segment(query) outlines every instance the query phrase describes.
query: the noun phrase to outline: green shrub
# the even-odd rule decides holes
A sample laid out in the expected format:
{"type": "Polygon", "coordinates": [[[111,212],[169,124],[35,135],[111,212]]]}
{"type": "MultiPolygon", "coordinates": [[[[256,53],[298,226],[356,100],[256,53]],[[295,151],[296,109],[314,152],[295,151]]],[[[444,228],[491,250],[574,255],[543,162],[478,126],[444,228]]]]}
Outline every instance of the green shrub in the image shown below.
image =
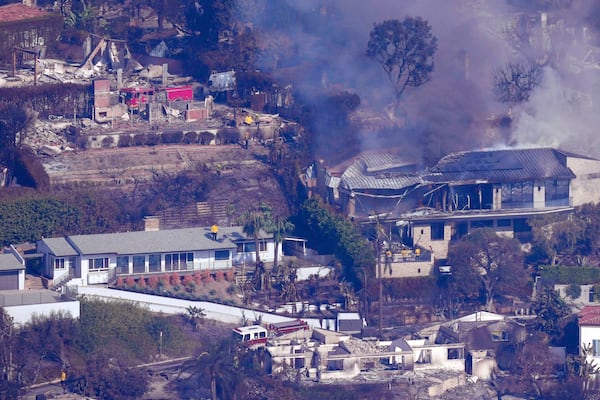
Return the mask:
{"type": "Polygon", "coordinates": [[[581,295],[581,286],[577,284],[571,284],[566,288],[566,292],[567,296],[574,300],[580,297],[581,295]]]}
{"type": "Polygon", "coordinates": [[[600,268],[592,267],[584,267],[548,266],[540,267],[540,271],[541,278],[544,283],[549,285],[558,284],[577,284],[579,285],[600,283],[600,268]]]}

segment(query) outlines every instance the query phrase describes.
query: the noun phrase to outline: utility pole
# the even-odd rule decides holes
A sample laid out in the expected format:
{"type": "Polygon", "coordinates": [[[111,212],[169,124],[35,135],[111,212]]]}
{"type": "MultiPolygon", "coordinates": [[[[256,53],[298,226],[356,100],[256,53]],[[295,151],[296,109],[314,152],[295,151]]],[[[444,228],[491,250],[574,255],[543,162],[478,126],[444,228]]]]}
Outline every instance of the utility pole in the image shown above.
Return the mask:
{"type": "Polygon", "coordinates": [[[162,353],[163,337],[163,333],[162,329],[159,333],[159,354],[161,361],[162,359],[162,353]]]}
{"type": "Polygon", "coordinates": [[[379,230],[379,221],[377,227],[377,238],[376,242],[377,248],[376,253],[377,259],[377,263],[379,286],[379,334],[380,340],[382,337],[382,330],[383,308],[383,281],[381,267],[381,259],[380,255],[381,249],[381,242],[379,230]]]}

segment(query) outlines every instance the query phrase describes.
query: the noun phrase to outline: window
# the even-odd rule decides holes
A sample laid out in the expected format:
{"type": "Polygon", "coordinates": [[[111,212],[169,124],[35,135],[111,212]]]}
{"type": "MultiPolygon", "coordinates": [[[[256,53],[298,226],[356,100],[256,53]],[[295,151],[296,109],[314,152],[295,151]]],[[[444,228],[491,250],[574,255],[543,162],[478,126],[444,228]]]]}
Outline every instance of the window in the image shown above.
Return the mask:
{"type": "Polygon", "coordinates": [[[508,332],[502,331],[493,331],[492,333],[491,331],[492,341],[498,342],[499,341],[508,341],[508,332]]]}
{"type": "Polygon", "coordinates": [[[116,273],[119,274],[128,274],[129,272],[129,256],[117,256],[116,261],[116,273]]]}
{"type": "Polygon", "coordinates": [[[533,182],[529,181],[525,182],[506,183],[502,185],[502,200],[503,208],[522,207],[532,206],[533,202],[533,182]]]}
{"type": "Polygon", "coordinates": [[[161,270],[161,258],[160,254],[149,254],[148,258],[149,266],[149,272],[160,272],[161,270]]]}
{"type": "Polygon", "coordinates": [[[194,256],[192,252],[188,252],[186,253],[173,253],[165,255],[165,269],[168,271],[175,271],[180,270],[193,269],[193,264],[194,256]]]}
{"type": "Polygon", "coordinates": [[[600,340],[593,340],[592,343],[592,355],[596,357],[600,356],[600,340]]]}
{"type": "Polygon", "coordinates": [[[416,361],[417,364],[427,364],[431,363],[431,349],[422,349],[420,352],[418,359],[416,361]]]}
{"type": "MultiPolygon", "coordinates": [[[[254,253],[256,250],[256,243],[254,242],[242,242],[237,244],[237,252],[242,253],[254,253]]],[[[267,245],[266,241],[259,241],[259,251],[264,253],[267,249],[267,245]]]]}
{"type": "Polygon", "coordinates": [[[431,240],[443,240],[444,238],[444,223],[442,222],[440,223],[432,223],[430,229],[431,227],[431,240]]]}
{"type": "Polygon", "coordinates": [[[498,220],[497,222],[497,226],[500,227],[510,227],[511,225],[511,220],[509,219],[504,219],[502,220],[498,220]]]}
{"type": "Polygon", "coordinates": [[[449,348],[448,350],[447,359],[449,360],[462,359],[464,358],[463,353],[463,349],[461,348],[449,348]]]}
{"type": "Polygon", "coordinates": [[[65,258],[55,258],[54,261],[54,270],[62,270],[66,269],[65,260],[65,258]]]}
{"type": "Polygon", "coordinates": [[[109,265],[109,259],[107,258],[95,258],[89,260],[89,270],[92,271],[107,270],[109,265]]]}
{"type": "Polygon", "coordinates": [[[472,229],[482,228],[489,227],[493,227],[493,221],[491,220],[480,220],[478,221],[472,221],[471,226],[472,229]]]}
{"type": "Polygon", "coordinates": [[[225,260],[229,260],[230,256],[230,251],[228,250],[215,250],[215,260],[220,261],[225,260]]]}
{"type": "Polygon", "coordinates": [[[144,273],[145,271],[145,256],[143,255],[136,255],[134,256],[133,257],[133,273],[144,273]]]}
{"type": "Polygon", "coordinates": [[[545,200],[547,206],[554,206],[569,205],[569,180],[552,180],[550,179],[545,181],[545,200]]]}

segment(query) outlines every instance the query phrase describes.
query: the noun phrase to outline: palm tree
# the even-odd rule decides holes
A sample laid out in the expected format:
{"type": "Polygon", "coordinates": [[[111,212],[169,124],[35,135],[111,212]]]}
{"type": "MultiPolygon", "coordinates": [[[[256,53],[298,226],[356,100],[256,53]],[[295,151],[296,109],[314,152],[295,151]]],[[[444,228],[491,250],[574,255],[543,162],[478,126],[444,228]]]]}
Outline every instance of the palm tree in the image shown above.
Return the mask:
{"type": "Polygon", "coordinates": [[[273,269],[277,269],[278,263],[279,250],[279,246],[282,242],[286,234],[290,232],[294,229],[294,225],[287,220],[283,221],[280,217],[276,217],[274,225],[274,231],[273,231],[275,247],[274,252],[274,260],[273,269]]]}
{"type": "Polygon", "coordinates": [[[260,259],[259,238],[262,232],[274,232],[275,230],[272,215],[272,209],[267,203],[261,203],[258,209],[250,210],[242,216],[243,223],[243,231],[248,237],[252,237],[254,239],[255,247],[255,269],[258,289],[262,290],[264,286],[263,281],[264,266],[260,259]]]}
{"type": "Polygon", "coordinates": [[[212,400],[230,398],[235,399],[236,374],[237,376],[239,371],[235,371],[236,348],[233,340],[227,339],[217,343],[210,349],[201,353],[193,359],[185,362],[182,366],[180,375],[184,372],[189,372],[190,376],[186,379],[201,379],[205,377],[209,379],[211,395],[212,400]]]}

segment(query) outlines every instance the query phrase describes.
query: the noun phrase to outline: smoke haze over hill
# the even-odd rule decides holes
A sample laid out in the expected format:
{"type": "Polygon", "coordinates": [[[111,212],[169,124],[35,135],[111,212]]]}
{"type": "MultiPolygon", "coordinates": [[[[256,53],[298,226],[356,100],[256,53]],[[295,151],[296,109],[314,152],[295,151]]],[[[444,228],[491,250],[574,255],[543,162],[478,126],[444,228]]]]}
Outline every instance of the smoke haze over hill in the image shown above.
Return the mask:
{"type": "MultiPolygon", "coordinates": [[[[375,128],[366,125],[361,135],[363,148],[405,146],[413,156],[417,147],[420,151],[424,162],[429,164],[444,154],[453,151],[495,147],[548,145],[600,158],[600,144],[593,133],[599,116],[591,111],[586,92],[598,71],[575,75],[568,73],[567,54],[574,54],[573,44],[578,44],[585,18],[591,12],[583,1],[566,13],[549,13],[545,32],[540,12],[530,10],[526,15],[502,1],[453,0],[449,1],[428,0],[410,1],[375,0],[305,0],[301,1],[285,0],[294,13],[293,23],[276,28],[294,42],[295,56],[290,63],[298,66],[293,75],[305,98],[318,97],[323,89],[344,89],[357,93],[361,99],[361,109],[383,114],[384,107],[392,102],[393,92],[387,77],[377,62],[366,57],[366,46],[373,24],[384,20],[420,16],[428,21],[438,41],[438,49],[434,57],[435,68],[430,81],[420,87],[407,89],[401,100],[401,114],[406,118],[384,138],[374,133],[375,128]],[[493,99],[492,84],[494,71],[510,62],[528,60],[545,61],[545,76],[541,86],[533,92],[529,102],[512,108],[493,99]],[[517,27],[527,32],[529,38],[520,41],[517,27]],[[513,124],[506,125],[510,119],[498,122],[509,111],[513,124]],[[549,41],[545,42],[544,31],[549,41]]],[[[253,21],[256,27],[273,32],[273,26],[260,26],[268,20],[263,17],[253,21]]],[[[584,57],[586,49],[582,47],[580,58],[584,57]]]]}

